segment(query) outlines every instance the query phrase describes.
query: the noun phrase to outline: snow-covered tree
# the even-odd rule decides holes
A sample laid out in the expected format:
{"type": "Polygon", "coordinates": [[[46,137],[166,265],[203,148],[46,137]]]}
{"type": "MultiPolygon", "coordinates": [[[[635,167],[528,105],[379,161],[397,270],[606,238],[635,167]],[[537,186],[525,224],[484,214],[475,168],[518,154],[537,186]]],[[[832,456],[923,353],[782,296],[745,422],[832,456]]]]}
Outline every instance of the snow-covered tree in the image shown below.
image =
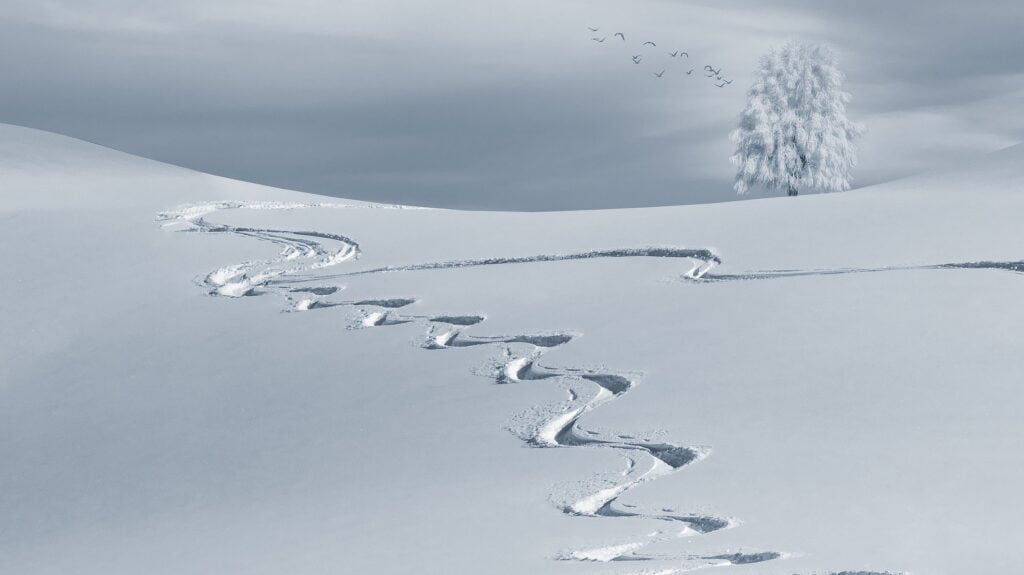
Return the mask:
{"type": "Polygon", "coordinates": [[[802,187],[823,191],[842,191],[850,188],[850,170],[857,162],[855,140],[865,132],[864,125],[848,120],[845,107],[851,96],[840,88],[844,77],[837,67],[835,55],[826,45],[791,42],[782,47],[772,49],[761,58],[756,80],[748,92],[748,103],[740,118],[739,127],[730,135],[737,147],[731,160],[737,167],[735,189],[742,195],[757,183],[775,191],[784,189],[794,197],[802,187]]]}

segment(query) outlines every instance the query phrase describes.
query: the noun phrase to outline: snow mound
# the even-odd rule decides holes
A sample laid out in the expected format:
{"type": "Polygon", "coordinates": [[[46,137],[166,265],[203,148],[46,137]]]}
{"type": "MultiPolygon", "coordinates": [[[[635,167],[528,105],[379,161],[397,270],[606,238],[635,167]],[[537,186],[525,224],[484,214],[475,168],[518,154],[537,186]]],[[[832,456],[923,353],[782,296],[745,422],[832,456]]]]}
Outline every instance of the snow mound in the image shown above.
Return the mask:
{"type": "Polygon", "coordinates": [[[598,561],[608,573],[651,572],[675,573],[713,567],[727,575],[759,567],[784,573],[1006,573],[1024,569],[1014,552],[1021,517],[1012,502],[1024,477],[1020,340],[1024,152],[1018,146],[956,172],[905,180],[841,194],[671,208],[528,214],[411,210],[324,198],[198,174],[24,128],[0,127],[0,183],[7,194],[0,213],[0,257],[10,274],[0,293],[7,304],[0,339],[0,534],[0,573],[399,572],[413,571],[562,574],[598,561]]]}

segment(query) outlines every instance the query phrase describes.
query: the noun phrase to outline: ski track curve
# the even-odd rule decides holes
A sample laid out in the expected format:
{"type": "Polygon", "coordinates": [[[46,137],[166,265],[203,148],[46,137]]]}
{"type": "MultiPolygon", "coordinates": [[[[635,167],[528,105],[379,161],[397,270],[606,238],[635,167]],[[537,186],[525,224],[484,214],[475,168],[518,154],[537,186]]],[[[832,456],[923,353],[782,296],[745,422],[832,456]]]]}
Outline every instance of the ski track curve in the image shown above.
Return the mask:
{"type": "MultiPolygon", "coordinates": [[[[591,367],[547,367],[539,361],[546,353],[570,343],[582,334],[570,331],[478,336],[467,331],[487,320],[484,314],[413,315],[400,311],[418,302],[416,298],[386,298],[349,301],[328,299],[345,289],[338,285],[302,285],[342,277],[382,273],[601,258],[642,257],[667,257],[691,260],[692,266],[680,276],[691,281],[723,281],[825,273],[848,273],[890,270],[792,271],[762,272],[737,276],[708,274],[721,260],[713,250],[658,246],[530,256],[461,260],[382,267],[346,273],[306,275],[359,257],[362,250],[356,241],[341,234],[226,225],[209,221],[206,217],[225,210],[293,210],[319,208],[376,209],[421,209],[375,204],[219,201],[184,205],[156,215],[161,227],[176,232],[233,235],[270,243],[281,248],[277,258],[247,261],[223,266],[195,280],[210,295],[233,298],[275,293],[287,302],[286,312],[298,312],[337,307],[356,308],[362,316],[351,329],[414,323],[424,324],[426,331],[419,344],[423,349],[437,351],[489,345],[501,350],[501,358],[487,367],[486,374],[498,385],[550,380],[561,385],[567,394],[564,403],[539,407],[515,417],[508,429],[533,448],[585,448],[611,450],[623,456],[627,467],[614,479],[587,483],[554,503],[563,512],[574,516],[652,519],[678,528],[656,531],[628,542],[562,552],[554,559],[587,562],[671,562],[673,567],[643,573],[677,574],[705,567],[759,563],[792,556],[778,551],[733,551],[716,554],[645,555],[644,546],[736,527],[740,523],[733,518],[706,514],[677,512],[670,508],[643,510],[619,500],[622,495],[639,485],[669,475],[710,455],[708,447],[688,446],[632,435],[588,429],[583,422],[587,414],[628,394],[640,381],[643,374],[591,367]]],[[[998,268],[1024,272],[1024,265],[981,262],[974,264],[948,264],[929,268],[998,268]]],[[[897,575],[893,573],[843,571],[835,575],[897,575]]]]}

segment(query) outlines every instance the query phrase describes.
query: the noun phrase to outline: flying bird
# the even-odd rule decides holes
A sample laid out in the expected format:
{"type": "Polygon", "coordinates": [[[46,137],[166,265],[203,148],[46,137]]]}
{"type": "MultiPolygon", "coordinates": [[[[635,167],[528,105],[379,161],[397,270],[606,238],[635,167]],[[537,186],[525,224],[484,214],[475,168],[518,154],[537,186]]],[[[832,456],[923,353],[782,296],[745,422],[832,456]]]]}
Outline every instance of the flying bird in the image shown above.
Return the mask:
{"type": "Polygon", "coordinates": [[[658,78],[661,78],[665,72],[665,70],[661,70],[663,71],[657,73],[653,73],[654,76],[658,78]]]}
{"type": "Polygon", "coordinates": [[[692,69],[691,69],[685,73],[688,75],[691,75],[694,70],[692,69]]]}
{"type": "Polygon", "coordinates": [[[598,42],[598,43],[602,43],[605,41],[605,37],[597,38],[598,37],[593,37],[592,40],[598,42]]]}
{"type": "Polygon", "coordinates": [[[651,41],[646,41],[648,42],[644,42],[643,46],[650,45],[656,47],[656,45],[655,43],[651,41]]]}
{"type": "Polygon", "coordinates": [[[676,52],[671,52],[667,54],[671,55],[669,56],[674,58],[677,57],[679,55],[679,51],[674,51],[676,52]]]}
{"type": "Polygon", "coordinates": [[[687,52],[683,51],[681,51],[680,54],[681,55],[688,58],[689,56],[689,54],[687,52]]]}
{"type": "Polygon", "coordinates": [[[632,60],[633,60],[635,64],[639,64],[642,60],[642,55],[636,55],[632,56],[632,60]]]}
{"type": "Polygon", "coordinates": [[[595,32],[599,31],[599,28],[589,27],[588,28],[591,32],[595,32]]]}
{"type": "Polygon", "coordinates": [[[713,66],[709,65],[705,65],[704,69],[706,77],[716,76],[720,76],[721,68],[716,70],[713,66]]]}
{"type": "Polygon", "coordinates": [[[623,40],[621,41],[625,41],[625,37],[623,33],[619,32],[618,32],[613,35],[619,37],[623,40]]]}

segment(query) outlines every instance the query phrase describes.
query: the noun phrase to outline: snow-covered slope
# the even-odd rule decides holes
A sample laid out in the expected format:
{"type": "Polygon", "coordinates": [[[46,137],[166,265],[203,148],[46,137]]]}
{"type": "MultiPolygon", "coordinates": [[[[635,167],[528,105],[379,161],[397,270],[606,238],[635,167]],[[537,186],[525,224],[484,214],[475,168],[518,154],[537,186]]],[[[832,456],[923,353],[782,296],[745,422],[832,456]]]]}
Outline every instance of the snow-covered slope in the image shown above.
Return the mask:
{"type": "Polygon", "coordinates": [[[1024,481],[1022,365],[1017,341],[1024,317],[1021,214],[1024,148],[1014,147],[958,172],[919,177],[843,194],[672,208],[527,214],[422,210],[333,200],[194,173],[33,130],[2,125],[0,132],[0,251],[6,269],[0,342],[0,573],[672,573],[718,565],[717,573],[840,573],[1003,574],[1023,570],[1024,513],[1016,487],[1024,481]]]}

